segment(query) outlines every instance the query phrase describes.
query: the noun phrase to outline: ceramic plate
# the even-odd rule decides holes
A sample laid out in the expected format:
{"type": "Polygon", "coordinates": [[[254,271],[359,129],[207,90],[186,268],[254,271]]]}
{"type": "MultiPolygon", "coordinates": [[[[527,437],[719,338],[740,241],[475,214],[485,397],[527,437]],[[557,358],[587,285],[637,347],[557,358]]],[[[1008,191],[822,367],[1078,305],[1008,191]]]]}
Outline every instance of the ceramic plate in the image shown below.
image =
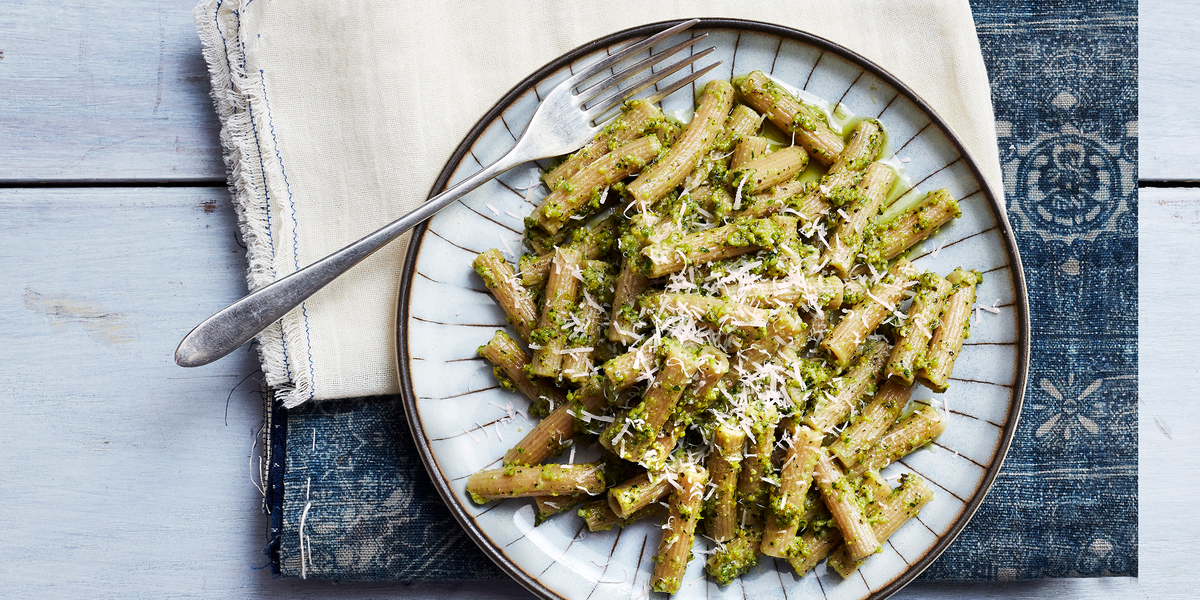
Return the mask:
{"type": "MultiPolygon", "coordinates": [[[[747,21],[707,20],[691,30],[711,33],[700,46],[714,45],[723,64],[709,76],[725,78],[758,69],[824,99],[842,103],[856,114],[879,117],[889,132],[891,149],[903,160],[908,178],[924,191],[946,187],[961,201],[963,215],[925,243],[914,263],[945,275],[959,265],[983,271],[985,280],[978,290],[979,304],[997,311],[979,311],[948,392],[940,397],[950,406],[948,431],[929,449],[921,450],[886,470],[885,476],[910,471],[920,474],[935,492],[935,499],[889,540],[856,574],[845,580],[822,566],[800,579],[783,560],[764,558],[754,571],[723,588],[704,576],[699,556],[691,562],[677,598],[884,598],[922,572],[954,539],[979,506],[997,474],[1016,426],[1024,390],[1029,352],[1027,300],[1016,245],[1003,212],[959,140],[922,100],[888,73],[844,48],[796,30],[747,21]]],[[[540,597],[553,598],[628,598],[646,595],[652,558],[662,535],[656,520],[599,533],[588,533],[579,517],[562,514],[535,528],[532,501],[518,499],[475,506],[464,493],[468,475],[500,464],[500,457],[533,426],[524,397],[498,388],[488,364],[475,354],[506,319],[470,266],[475,255],[493,247],[519,254],[523,219],[544,193],[531,166],[520,166],[471,193],[413,232],[399,298],[399,369],[409,420],[422,458],[442,496],[465,530],[500,567],[540,597]]],[[[541,96],[577,67],[665,27],[657,23],[626,31],[583,46],[544,67],[505,96],[470,133],[441,175],[439,190],[502,156],[527,124],[541,96]]],[[[664,110],[690,112],[692,95],[683,90],[664,100],[664,110]]],[[[916,390],[913,398],[931,397],[927,390],[916,390]]]]}

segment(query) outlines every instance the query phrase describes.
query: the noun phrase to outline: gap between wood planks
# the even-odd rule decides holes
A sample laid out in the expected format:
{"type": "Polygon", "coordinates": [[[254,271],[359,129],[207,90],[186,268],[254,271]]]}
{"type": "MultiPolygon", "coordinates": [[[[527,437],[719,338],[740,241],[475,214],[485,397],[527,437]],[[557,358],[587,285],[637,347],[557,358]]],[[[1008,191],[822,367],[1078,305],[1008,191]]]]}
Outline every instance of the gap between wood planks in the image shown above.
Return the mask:
{"type": "Polygon", "coordinates": [[[1138,179],[1138,188],[1200,188],[1200,180],[1174,180],[1152,179],[1138,179]]]}
{"type": "Polygon", "coordinates": [[[126,180],[66,179],[22,180],[0,180],[0,189],[30,189],[53,188],[142,188],[165,187],[172,188],[195,187],[225,187],[229,184],[225,179],[205,178],[195,178],[193,179],[180,179],[158,180],[148,179],[126,180]]]}

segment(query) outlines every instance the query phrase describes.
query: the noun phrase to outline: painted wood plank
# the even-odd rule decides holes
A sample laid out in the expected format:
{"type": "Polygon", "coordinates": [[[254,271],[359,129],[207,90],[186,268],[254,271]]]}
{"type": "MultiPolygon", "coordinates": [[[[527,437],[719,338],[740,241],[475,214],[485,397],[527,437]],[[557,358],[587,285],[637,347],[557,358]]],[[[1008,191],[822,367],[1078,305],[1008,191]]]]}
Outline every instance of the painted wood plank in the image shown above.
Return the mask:
{"type": "Polygon", "coordinates": [[[245,349],[207,369],[185,370],[173,365],[172,353],[181,336],[200,319],[245,293],[243,252],[232,235],[235,220],[224,189],[159,189],[0,190],[0,443],[0,530],[4,531],[6,567],[0,571],[0,587],[8,597],[170,596],[202,589],[206,585],[232,590],[264,577],[253,569],[265,564],[266,525],[251,475],[258,451],[252,451],[261,419],[255,357],[245,349]]]}
{"type": "Polygon", "coordinates": [[[1200,381],[1195,356],[1200,350],[1200,322],[1194,314],[1200,303],[1200,257],[1195,250],[1200,234],[1200,189],[1141,189],[1139,205],[1139,500],[1139,532],[1144,580],[1173,580],[1181,591],[1187,581],[1196,582],[1195,565],[1200,556],[1200,519],[1195,518],[1195,494],[1200,492],[1200,401],[1200,381]]]}
{"type": "Polygon", "coordinates": [[[32,0],[7,0],[0,12],[0,181],[149,179],[154,180],[225,180],[216,115],[209,95],[210,85],[191,11],[193,0],[77,0],[49,3],[32,0]]]}
{"type": "Polygon", "coordinates": [[[1139,63],[1139,178],[1148,179],[1200,181],[1200,146],[1195,142],[1200,135],[1200,79],[1192,66],[1200,52],[1200,39],[1195,34],[1195,25],[1200,12],[1200,0],[1185,0],[1175,1],[1153,0],[1139,3],[1138,59],[1139,63]]]}

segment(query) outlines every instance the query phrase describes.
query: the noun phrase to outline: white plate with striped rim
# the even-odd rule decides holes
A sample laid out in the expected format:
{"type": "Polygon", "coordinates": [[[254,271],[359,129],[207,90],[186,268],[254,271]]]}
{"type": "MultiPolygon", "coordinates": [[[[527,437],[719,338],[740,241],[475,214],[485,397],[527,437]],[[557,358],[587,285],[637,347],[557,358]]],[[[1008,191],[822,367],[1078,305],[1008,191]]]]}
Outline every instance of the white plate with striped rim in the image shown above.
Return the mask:
{"type": "MultiPolygon", "coordinates": [[[[953,541],[980,505],[998,473],[1019,419],[1029,360],[1029,308],[1018,250],[1002,207],[984,184],[980,170],[948,126],[902,82],[855,53],[821,38],[784,27],[741,20],[705,19],[685,35],[707,32],[722,66],[698,82],[761,70],[794,87],[841,104],[858,115],[878,117],[888,131],[890,149],[902,158],[907,178],[921,190],[947,188],[961,203],[963,214],[924,243],[931,251],[913,254],[916,266],[946,274],[959,265],[985,273],[978,291],[979,305],[998,311],[979,312],[946,394],[917,389],[913,398],[938,398],[949,410],[949,427],[930,449],[919,451],[886,469],[884,476],[915,471],[934,489],[935,499],[885,543],[883,549],[847,580],[821,567],[799,579],[785,561],[764,557],[759,567],[724,588],[703,575],[703,560],[692,560],[676,598],[722,597],[863,599],[887,597],[918,575],[953,541]]],[[[536,423],[522,413],[528,402],[496,385],[489,366],[475,351],[506,325],[505,317],[469,265],[476,254],[495,247],[519,255],[524,218],[536,205],[526,198],[537,183],[535,169],[520,166],[471,193],[415,230],[408,250],[398,306],[399,369],[406,410],[419,452],[447,506],[481,549],[507,573],[540,597],[577,599],[647,596],[652,558],[662,533],[657,522],[643,521],[607,532],[589,533],[574,514],[558,515],[535,529],[532,502],[520,499],[475,506],[464,490],[469,474],[499,465],[503,453],[536,423]]],[[[582,46],[543,67],[502,98],[461,143],[434,188],[441,190],[501,156],[525,127],[542,94],[569,75],[570,70],[674,23],[659,23],[627,30],[582,46]]],[[[662,102],[665,112],[690,112],[690,95],[680,91],[662,102]]]]}

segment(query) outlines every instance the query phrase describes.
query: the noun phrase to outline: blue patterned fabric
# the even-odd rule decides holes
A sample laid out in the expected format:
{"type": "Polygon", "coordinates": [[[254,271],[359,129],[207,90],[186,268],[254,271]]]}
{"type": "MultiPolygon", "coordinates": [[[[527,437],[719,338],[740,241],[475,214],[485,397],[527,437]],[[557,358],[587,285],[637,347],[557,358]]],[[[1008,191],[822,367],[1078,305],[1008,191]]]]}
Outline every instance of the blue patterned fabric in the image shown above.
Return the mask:
{"type": "Polygon", "coordinates": [[[1068,8],[1032,2],[973,2],[974,17],[991,83],[1009,215],[1025,266],[1032,319],[1032,359],[1022,419],[995,489],[962,534],[922,577],[928,580],[1023,579],[1137,574],[1137,265],[1137,3],[1075,3],[1068,8]]]}
{"type": "MultiPolygon", "coordinates": [[[[992,494],[954,544],[921,577],[926,580],[980,580],[1137,575],[1137,6],[1135,2],[1082,3],[972,2],[984,58],[990,74],[1009,214],[1025,263],[1032,315],[1032,359],[1022,420],[996,486],[1005,492],[992,494]]],[[[272,514],[276,567],[284,576],[379,580],[484,579],[503,577],[464,534],[435,491],[415,451],[399,399],[388,397],[303,406],[277,415],[273,425],[272,514]]]]}
{"type": "Polygon", "coordinates": [[[414,581],[436,579],[478,580],[505,577],[465,534],[447,510],[424,469],[412,439],[399,395],[303,405],[287,412],[287,453],[278,567],[285,576],[310,578],[414,581]]]}

